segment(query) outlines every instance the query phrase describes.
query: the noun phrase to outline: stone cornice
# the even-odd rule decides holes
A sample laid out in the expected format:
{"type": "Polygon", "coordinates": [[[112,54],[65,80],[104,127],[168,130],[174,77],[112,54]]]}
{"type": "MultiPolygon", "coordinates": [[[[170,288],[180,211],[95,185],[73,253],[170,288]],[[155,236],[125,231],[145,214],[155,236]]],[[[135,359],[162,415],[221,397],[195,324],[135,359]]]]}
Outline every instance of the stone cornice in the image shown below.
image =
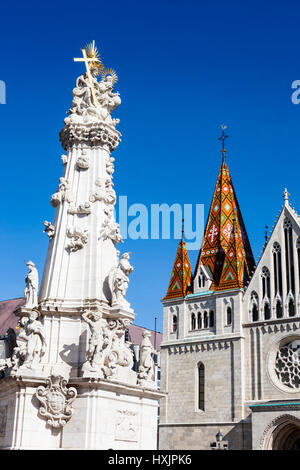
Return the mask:
{"type": "Polygon", "coordinates": [[[93,122],[84,124],[78,123],[70,123],[64,126],[64,127],[60,132],[60,140],[62,147],[66,150],[71,147],[78,144],[92,146],[94,147],[102,145],[107,145],[111,153],[116,148],[121,140],[121,133],[107,124],[100,122],[93,122]]]}
{"type": "Polygon", "coordinates": [[[168,349],[171,354],[191,352],[194,352],[214,350],[228,349],[233,341],[245,340],[245,336],[238,335],[236,336],[227,336],[223,338],[222,337],[211,339],[208,338],[204,339],[199,339],[192,341],[191,340],[174,342],[165,342],[161,344],[161,349],[168,349]]]}
{"type": "Polygon", "coordinates": [[[300,410],[300,401],[298,402],[292,401],[294,402],[286,402],[278,403],[280,402],[272,403],[266,403],[252,404],[248,404],[248,406],[251,410],[253,412],[274,411],[279,411],[281,412],[289,410],[300,410]]]}
{"type": "Polygon", "coordinates": [[[247,323],[242,325],[243,328],[256,328],[258,327],[269,332],[286,331],[295,331],[295,329],[300,329],[300,317],[292,317],[288,318],[268,320],[264,320],[256,322],[247,323]]]}

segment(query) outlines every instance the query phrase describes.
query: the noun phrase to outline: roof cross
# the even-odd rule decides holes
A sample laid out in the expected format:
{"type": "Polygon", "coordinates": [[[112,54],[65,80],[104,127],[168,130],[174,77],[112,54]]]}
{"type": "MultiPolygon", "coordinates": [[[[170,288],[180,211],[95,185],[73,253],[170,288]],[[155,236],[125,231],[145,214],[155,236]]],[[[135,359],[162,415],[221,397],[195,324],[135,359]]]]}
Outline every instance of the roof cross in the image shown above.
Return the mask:
{"type": "Polygon", "coordinates": [[[221,150],[223,157],[222,155],[223,162],[225,159],[225,155],[226,151],[225,146],[225,139],[229,138],[227,137],[229,136],[224,134],[226,133],[224,132],[227,127],[227,126],[223,124],[221,125],[222,133],[221,137],[218,138],[218,140],[222,141],[222,150],[221,150]]]}

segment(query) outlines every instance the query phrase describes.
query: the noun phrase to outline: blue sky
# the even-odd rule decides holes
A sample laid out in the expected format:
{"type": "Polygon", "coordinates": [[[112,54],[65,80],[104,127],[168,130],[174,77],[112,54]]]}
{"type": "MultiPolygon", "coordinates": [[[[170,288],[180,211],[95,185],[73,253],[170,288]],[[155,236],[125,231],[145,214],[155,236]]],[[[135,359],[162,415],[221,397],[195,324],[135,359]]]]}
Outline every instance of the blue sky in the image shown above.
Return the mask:
{"type": "MultiPolygon", "coordinates": [[[[41,278],[47,249],[48,240],[43,232],[43,220],[53,220],[54,211],[49,202],[51,194],[55,192],[62,169],[60,158],[62,151],[58,137],[67,110],[70,106],[75,79],[83,72],[82,65],[72,61],[88,41],[95,40],[105,64],[116,69],[119,76],[117,88],[122,98],[122,104],[113,115],[121,120],[118,128],[122,133],[122,142],[114,153],[116,169],[114,176],[115,188],[118,194],[127,196],[128,204],[142,203],[149,207],[155,203],[204,204],[206,218],[221,160],[219,137],[221,123],[228,124],[227,161],[256,260],[264,241],[264,226],[271,227],[281,206],[284,186],[289,190],[291,203],[300,210],[299,175],[300,105],[293,105],[291,83],[300,78],[300,6],[298,2],[219,1],[205,2],[172,0],[92,2],[9,2],[1,6],[1,48],[0,79],[6,82],[7,103],[0,106],[0,143],[2,179],[0,187],[1,207],[0,240],[1,251],[0,300],[22,296],[27,269],[23,260],[31,259],[36,262],[41,278]]],[[[126,240],[121,250],[134,252],[131,259],[134,266],[127,297],[137,313],[136,324],[154,328],[154,316],[158,317],[158,329],[162,331],[162,306],[160,301],[167,289],[178,240],[126,240]]],[[[197,251],[191,251],[190,257],[193,268],[197,257],[197,251]]]]}

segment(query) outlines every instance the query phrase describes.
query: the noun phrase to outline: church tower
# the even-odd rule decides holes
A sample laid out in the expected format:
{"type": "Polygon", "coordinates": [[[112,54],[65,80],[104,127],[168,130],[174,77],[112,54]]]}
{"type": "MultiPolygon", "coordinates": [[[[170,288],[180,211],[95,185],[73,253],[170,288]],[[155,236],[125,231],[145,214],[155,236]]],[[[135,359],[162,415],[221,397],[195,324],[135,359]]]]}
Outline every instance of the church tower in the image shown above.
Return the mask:
{"type": "Polygon", "coordinates": [[[223,445],[231,449],[297,449],[300,444],[300,402],[299,398],[300,382],[300,302],[299,291],[300,235],[299,216],[289,204],[287,190],[284,194],[284,205],[271,235],[266,241],[262,255],[256,267],[244,223],[225,157],[224,141],[226,137],[223,130],[222,160],[207,220],[203,239],[191,285],[181,281],[188,278],[189,266],[187,261],[185,276],[180,261],[189,257],[185,250],[183,258],[180,241],[167,294],[162,300],[164,307],[163,341],[161,345],[161,387],[168,393],[161,401],[161,418],[159,428],[159,449],[209,449],[219,445],[217,441],[223,435],[223,445]]]}
{"type": "Polygon", "coordinates": [[[5,414],[5,433],[0,435],[0,447],[16,449],[156,449],[158,399],[161,395],[157,390],[152,348],[147,331],[141,341],[137,372],[133,368],[133,351],[125,336],[126,329],[136,316],[125,296],[133,267],[130,262],[130,253],[121,253],[118,248],[122,238],[114,214],[116,199],[113,180],[115,158],[110,155],[120,143],[121,135],[116,127],[120,120],[110,115],[121,103],[119,93],[114,91],[117,80],[115,70],[104,68],[94,42],[82,49],[83,57],[75,60],[84,64],[87,72],[77,78],[72,104],[60,133],[60,141],[65,152],[62,156],[63,171],[56,190],[50,197],[50,203],[55,209],[53,222],[44,221],[44,232],[50,239],[39,293],[37,271],[33,262],[27,263],[29,272],[26,278],[25,305],[17,313],[20,318],[13,356],[0,364],[4,377],[0,381],[0,411],[5,414]]]}

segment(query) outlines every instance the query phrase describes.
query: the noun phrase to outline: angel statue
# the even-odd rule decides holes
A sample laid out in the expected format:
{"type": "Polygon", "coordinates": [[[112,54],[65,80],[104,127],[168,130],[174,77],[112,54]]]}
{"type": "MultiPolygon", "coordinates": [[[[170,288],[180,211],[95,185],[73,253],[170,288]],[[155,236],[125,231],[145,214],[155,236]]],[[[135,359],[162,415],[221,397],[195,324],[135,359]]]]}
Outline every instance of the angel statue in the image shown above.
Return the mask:
{"type": "Polygon", "coordinates": [[[129,305],[125,298],[128,287],[129,281],[128,275],[133,271],[133,267],[130,264],[129,259],[131,253],[124,253],[118,263],[111,271],[109,277],[109,283],[112,296],[112,305],[123,305],[121,304],[129,305]]]}
{"type": "Polygon", "coordinates": [[[26,286],[25,287],[24,293],[25,301],[25,307],[36,307],[38,304],[38,298],[37,294],[38,290],[38,272],[36,268],[34,263],[32,261],[28,261],[26,264],[27,268],[28,266],[29,271],[25,279],[26,286]]]}

